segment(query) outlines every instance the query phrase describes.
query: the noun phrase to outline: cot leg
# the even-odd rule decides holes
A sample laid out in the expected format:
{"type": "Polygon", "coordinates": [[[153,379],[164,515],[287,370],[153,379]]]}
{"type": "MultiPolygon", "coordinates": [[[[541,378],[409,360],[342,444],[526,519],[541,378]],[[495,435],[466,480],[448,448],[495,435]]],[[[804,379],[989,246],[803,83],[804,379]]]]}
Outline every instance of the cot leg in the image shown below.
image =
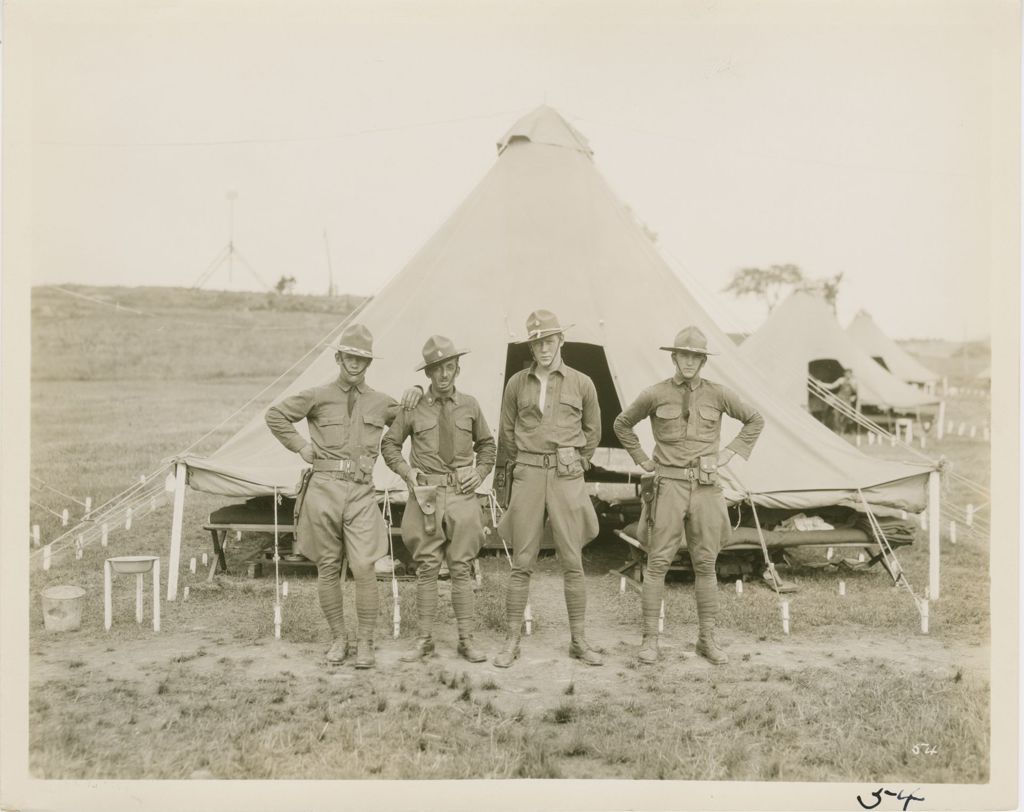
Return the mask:
{"type": "Polygon", "coordinates": [[[141,624],[143,617],[143,573],[137,573],[136,582],[136,621],[141,624]]]}
{"type": "Polygon", "coordinates": [[[153,573],[153,628],[155,632],[160,632],[160,561],[158,557],[154,562],[153,573]]]}
{"type": "Polygon", "coordinates": [[[105,630],[109,631],[112,624],[112,598],[111,594],[112,584],[111,566],[109,561],[104,561],[104,626],[105,630]]]}

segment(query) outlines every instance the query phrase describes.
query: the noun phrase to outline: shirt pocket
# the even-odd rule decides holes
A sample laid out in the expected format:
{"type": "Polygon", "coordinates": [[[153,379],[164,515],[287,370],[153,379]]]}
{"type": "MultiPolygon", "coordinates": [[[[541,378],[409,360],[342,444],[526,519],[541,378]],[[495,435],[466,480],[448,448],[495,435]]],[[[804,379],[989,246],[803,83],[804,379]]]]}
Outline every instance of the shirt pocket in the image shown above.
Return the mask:
{"type": "Polygon", "coordinates": [[[517,421],[523,429],[530,431],[536,429],[541,424],[541,415],[538,404],[534,401],[525,393],[521,393],[517,400],[517,421]]]}
{"type": "Polygon", "coordinates": [[[473,438],[474,421],[472,417],[468,416],[460,416],[455,419],[455,431],[454,446],[455,452],[458,457],[472,456],[474,443],[473,438]]]}
{"type": "Polygon", "coordinates": [[[417,454],[437,454],[439,449],[439,431],[437,418],[433,416],[417,416],[413,422],[413,448],[417,454]]]}
{"type": "Polygon", "coordinates": [[[380,441],[385,425],[385,419],[383,415],[371,414],[363,415],[363,443],[366,448],[372,455],[377,453],[380,441]]]}
{"type": "Polygon", "coordinates": [[[682,418],[682,407],[678,404],[662,404],[657,407],[651,419],[653,435],[658,442],[669,442],[681,440],[685,437],[685,428],[682,418]]]}
{"type": "Polygon", "coordinates": [[[700,405],[697,411],[698,417],[696,429],[698,439],[705,441],[717,441],[720,432],[721,410],[711,405],[700,405]]]}
{"type": "Polygon", "coordinates": [[[562,393],[559,404],[558,411],[558,425],[567,428],[580,428],[582,420],[582,399],[578,395],[562,393]]]}
{"type": "Polygon", "coordinates": [[[318,416],[315,420],[315,425],[321,442],[325,449],[339,452],[346,442],[348,433],[348,421],[344,416],[325,414],[318,416]]]}

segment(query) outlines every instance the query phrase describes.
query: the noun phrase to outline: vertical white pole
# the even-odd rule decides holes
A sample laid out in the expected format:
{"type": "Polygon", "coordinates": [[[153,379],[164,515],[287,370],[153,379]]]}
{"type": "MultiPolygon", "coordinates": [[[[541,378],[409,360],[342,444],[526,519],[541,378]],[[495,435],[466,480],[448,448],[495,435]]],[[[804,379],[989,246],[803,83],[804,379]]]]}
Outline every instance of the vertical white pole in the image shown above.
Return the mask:
{"type": "Polygon", "coordinates": [[[929,600],[927,598],[921,602],[920,616],[921,622],[921,629],[922,633],[927,634],[929,633],[929,600]]]}
{"type": "Polygon", "coordinates": [[[938,415],[936,423],[936,438],[940,440],[943,439],[945,423],[945,401],[943,400],[939,402],[938,415]]]}
{"type": "Polygon", "coordinates": [[[279,604],[275,604],[274,609],[274,635],[275,639],[281,639],[281,632],[282,618],[281,607],[279,604]]]}
{"type": "Polygon", "coordinates": [[[101,527],[101,546],[105,548],[108,546],[109,528],[105,522],[101,527]]]}
{"type": "Polygon", "coordinates": [[[170,553],[168,566],[167,601],[174,601],[177,597],[178,577],[183,519],[183,514],[186,479],[186,464],[180,461],[176,466],[175,485],[172,520],[170,553]]]}
{"type": "Polygon", "coordinates": [[[743,590],[743,583],[741,578],[737,578],[735,582],[735,589],[737,594],[742,594],[743,590]]]}
{"type": "Polygon", "coordinates": [[[846,596],[846,586],[844,580],[839,580],[838,588],[840,596],[846,596]]]}
{"type": "Polygon", "coordinates": [[[136,617],[137,623],[141,624],[143,617],[143,573],[137,573],[136,582],[136,617]]]}
{"type": "Polygon", "coordinates": [[[125,530],[130,530],[132,522],[132,507],[127,507],[125,515],[125,530]]]}
{"type": "Polygon", "coordinates": [[[966,524],[969,528],[973,525],[974,507],[972,504],[968,504],[966,508],[966,524]]]}
{"type": "Polygon", "coordinates": [[[69,512],[67,508],[62,510],[61,518],[62,526],[67,526],[69,522],[69,512]]]}
{"type": "Polygon", "coordinates": [[[929,476],[928,526],[929,538],[929,595],[931,600],[938,600],[940,596],[940,531],[941,527],[940,506],[940,474],[936,471],[932,471],[929,476]]]}
{"type": "Polygon", "coordinates": [[[911,419],[906,425],[906,440],[905,440],[908,445],[912,444],[913,440],[913,422],[911,419]]]}
{"type": "Polygon", "coordinates": [[[204,567],[208,565],[208,555],[206,552],[202,553],[202,564],[204,567]]]}
{"type": "Polygon", "coordinates": [[[191,557],[189,565],[189,569],[192,574],[195,574],[197,562],[195,557],[191,557]]]}
{"type": "Polygon", "coordinates": [[[949,533],[950,542],[954,545],[957,543],[957,526],[955,520],[950,520],[949,533]]]}
{"type": "Polygon", "coordinates": [[[183,601],[188,601],[190,594],[190,587],[186,585],[183,590],[183,601]]]}
{"type": "Polygon", "coordinates": [[[155,632],[160,632],[160,560],[158,556],[154,562],[153,571],[153,628],[155,632]]]}
{"type": "Polygon", "coordinates": [[[664,600],[662,600],[660,607],[658,626],[658,630],[659,634],[664,633],[665,607],[664,600]]]}
{"type": "Polygon", "coordinates": [[[528,636],[532,635],[532,621],[533,623],[532,610],[529,601],[526,605],[524,612],[525,630],[525,634],[528,636]]]}
{"type": "Polygon", "coordinates": [[[108,559],[104,563],[104,626],[105,630],[109,631],[112,624],[112,599],[111,594],[112,586],[111,565],[108,559]]]}
{"type": "Polygon", "coordinates": [[[33,543],[36,547],[40,546],[40,528],[38,524],[32,526],[32,533],[33,543]]]}
{"type": "Polygon", "coordinates": [[[52,555],[52,545],[48,544],[43,547],[42,552],[42,567],[44,571],[48,571],[51,567],[52,555]]]}
{"type": "Polygon", "coordinates": [[[85,511],[85,517],[88,517],[91,512],[92,506],[92,496],[86,496],[84,509],[85,511]]]}
{"type": "Polygon", "coordinates": [[[282,584],[282,597],[288,597],[289,589],[288,582],[284,581],[282,584]]]}
{"type": "Polygon", "coordinates": [[[624,594],[626,589],[626,576],[620,576],[619,589],[620,594],[624,594]]]}
{"type": "Polygon", "coordinates": [[[788,600],[784,600],[781,602],[782,620],[783,631],[787,636],[790,632],[790,627],[789,604],[788,600]]]}

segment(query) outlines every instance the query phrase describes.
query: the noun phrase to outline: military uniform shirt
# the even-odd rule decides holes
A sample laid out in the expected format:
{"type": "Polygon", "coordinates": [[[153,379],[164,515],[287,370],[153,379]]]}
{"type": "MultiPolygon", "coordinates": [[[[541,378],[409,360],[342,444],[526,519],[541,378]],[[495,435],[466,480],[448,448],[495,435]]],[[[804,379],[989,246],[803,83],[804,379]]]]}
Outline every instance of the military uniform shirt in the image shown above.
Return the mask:
{"type": "Polygon", "coordinates": [[[541,382],[535,372],[536,364],[514,374],[509,380],[503,396],[500,425],[499,445],[502,465],[515,459],[517,451],[551,455],[558,447],[574,447],[588,463],[600,442],[601,432],[600,410],[595,386],[588,376],[566,365],[563,361],[549,373],[546,384],[544,409],[539,408],[541,382]]]}
{"type": "Polygon", "coordinates": [[[339,378],[324,385],[310,388],[285,398],[269,408],[266,414],[266,422],[273,434],[290,450],[297,453],[307,444],[307,440],[294,428],[292,424],[306,418],[315,459],[357,459],[361,456],[376,458],[383,429],[393,421],[399,408],[396,400],[361,383],[355,386],[358,393],[352,413],[348,414],[348,392],[351,387],[339,378]]]}
{"type": "Polygon", "coordinates": [[[675,467],[687,467],[697,464],[701,456],[718,453],[719,448],[722,412],[744,423],[742,429],[726,447],[747,460],[764,424],[764,418],[728,387],[695,376],[688,384],[677,375],[645,389],[634,402],[615,419],[613,428],[621,443],[636,463],[641,464],[649,460],[632,427],[645,418],[650,417],[655,441],[654,462],[675,467]],[[689,386],[688,417],[684,412],[684,386],[689,386]]]}
{"type": "Polygon", "coordinates": [[[400,411],[381,443],[381,453],[389,468],[406,480],[414,467],[427,474],[442,474],[474,464],[474,453],[478,475],[483,479],[491,472],[495,461],[495,443],[477,400],[471,396],[456,390],[453,394],[451,408],[455,457],[449,466],[439,455],[441,402],[431,386],[414,409],[400,411]],[[410,466],[402,456],[402,448],[405,438],[412,436],[410,466]]]}

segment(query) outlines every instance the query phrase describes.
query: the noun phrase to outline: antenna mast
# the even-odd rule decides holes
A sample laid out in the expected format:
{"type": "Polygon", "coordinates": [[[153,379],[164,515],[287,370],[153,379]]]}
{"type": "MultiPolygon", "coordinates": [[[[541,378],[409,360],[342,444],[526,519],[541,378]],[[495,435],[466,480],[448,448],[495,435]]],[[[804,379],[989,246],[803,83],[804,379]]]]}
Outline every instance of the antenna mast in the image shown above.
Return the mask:
{"type": "Polygon", "coordinates": [[[265,289],[272,291],[272,287],[263,280],[235,247],[234,238],[234,205],[239,193],[234,190],[227,190],[226,197],[229,208],[229,238],[226,246],[222,247],[213,260],[192,285],[192,289],[200,289],[220,267],[227,263],[228,267],[228,281],[232,282],[234,262],[236,258],[265,289]]]}

